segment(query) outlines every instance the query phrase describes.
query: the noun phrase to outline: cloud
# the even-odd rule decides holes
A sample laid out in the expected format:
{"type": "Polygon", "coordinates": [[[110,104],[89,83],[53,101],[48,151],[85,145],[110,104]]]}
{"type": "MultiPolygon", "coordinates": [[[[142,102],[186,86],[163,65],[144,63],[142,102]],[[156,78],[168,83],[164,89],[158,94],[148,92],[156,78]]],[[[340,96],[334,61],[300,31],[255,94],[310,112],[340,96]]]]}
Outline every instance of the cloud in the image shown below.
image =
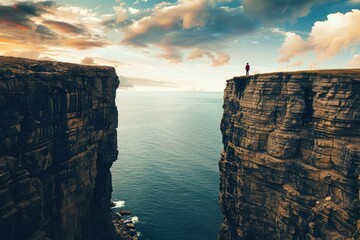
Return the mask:
{"type": "Polygon", "coordinates": [[[310,44],[305,41],[298,35],[294,33],[290,32],[289,31],[286,35],[284,42],[279,51],[280,53],[280,57],[279,62],[289,62],[291,58],[295,56],[299,56],[304,55],[310,48],[310,44]]]}
{"type": "Polygon", "coordinates": [[[30,18],[33,17],[38,17],[42,14],[47,12],[48,9],[52,8],[55,4],[49,1],[45,1],[41,2],[19,2],[15,4],[11,5],[0,5],[0,24],[4,26],[8,26],[17,28],[21,30],[30,30],[34,24],[30,18]]]}
{"type": "Polygon", "coordinates": [[[315,52],[320,59],[326,59],[334,56],[341,50],[351,45],[360,43],[360,10],[353,10],[345,14],[340,13],[336,13],[328,15],[327,21],[317,22],[314,25],[310,34],[309,41],[313,47],[315,52]]]}
{"type": "Polygon", "coordinates": [[[295,56],[302,55],[309,51],[314,51],[319,60],[325,60],[334,56],[344,49],[352,45],[359,44],[360,42],[360,10],[355,9],[350,12],[344,13],[337,13],[329,14],[326,21],[321,21],[315,22],[309,35],[307,40],[303,40],[300,36],[294,33],[287,33],[285,40],[280,50],[280,62],[286,62],[290,60],[295,56]]]}
{"type": "Polygon", "coordinates": [[[28,51],[8,51],[3,53],[3,55],[7,56],[11,56],[27,58],[34,59],[39,59],[40,55],[40,51],[36,50],[32,50],[28,51]]]}
{"type": "Polygon", "coordinates": [[[162,58],[166,59],[168,62],[176,64],[182,62],[182,56],[180,52],[176,49],[171,47],[163,47],[163,54],[162,52],[159,56],[162,58]]]}
{"type": "Polygon", "coordinates": [[[132,4],[138,4],[144,2],[145,3],[151,0],[137,0],[132,4]]]}
{"type": "Polygon", "coordinates": [[[188,59],[192,60],[190,59],[195,59],[204,57],[205,53],[205,51],[199,48],[194,48],[190,54],[188,58],[188,59]]]}
{"type": "Polygon", "coordinates": [[[230,57],[228,54],[224,53],[219,53],[217,57],[215,57],[215,56],[211,54],[207,55],[212,61],[212,66],[217,67],[227,65],[229,63],[230,57]]]}
{"type": "Polygon", "coordinates": [[[116,10],[117,16],[116,22],[120,22],[120,23],[125,21],[128,17],[127,15],[127,11],[125,7],[125,3],[123,2],[118,6],[114,7],[115,12],[116,10]]]}
{"type": "Polygon", "coordinates": [[[66,39],[62,41],[62,44],[65,46],[71,47],[76,49],[79,50],[85,50],[91,48],[103,47],[108,45],[109,43],[104,41],[90,40],[85,39],[83,38],[79,38],[81,39],[75,38],[77,39],[66,39]]]}
{"type": "Polygon", "coordinates": [[[121,65],[125,65],[125,64],[120,62],[116,60],[109,59],[96,56],[97,57],[87,57],[83,58],[80,62],[81,64],[90,65],[101,65],[112,66],[116,68],[120,67],[121,65]]]}
{"type": "Polygon", "coordinates": [[[196,48],[194,49],[193,49],[188,58],[188,59],[192,60],[191,59],[203,58],[205,56],[207,57],[211,60],[211,64],[213,67],[217,67],[226,65],[229,63],[230,57],[228,54],[219,52],[217,58],[215,55],[208,51],[203,50],[203,49],[196,48]]]}
{"type": "Polygon", "coordinates": [[[139,86],[140,87],[158,87],[173,88],[178,86],[174,83],[170,82],[165,82],[147,79],[141,78],[136,78],[121,76],[119,77],[120,81],[120,88],[127,88],[139,86]]]}
{"type": "Polygon", "coordinates": [[[83,64],[88,65],[92,65],[96,64],[94,59],[90,57],[86,57],[82,59],[80,63],[83,64]]]}
{"type": "Polygon", "coordinates": [[[141,12],[141,10],[136,8],[129,7],[128,10],[130,14],[137,14],[141,12]]]}
{"type": "MultiPolygon", "coordinates": [[[[254,31],[257,27],[243,14],[241,6],[231,8],[224,5],[219,1],[195,0],[179,0],[176,4],[162,3],[155,6],[148,15],[133,20],[133,22],[120,28],[123,34],[122,44],[137,47],[147,48],[151,46],[155,46],[163,50],[163,53],[159,56],[171,62],[176,63],[182,61],[181,51],[195,47],[205,49],[209,52],[213,52],[220,47],[225,47],[224,42],[238,36],[254,31]]],[[[213,65],[219,66],[224,62],[228,62],[227,55],[222,54],[217,58],[213,57],[213,65]]]]}
{"type": "Polygon", "coordinates": [[[30,49],[44,52],[51,51],[50,48],[73,48],[79,50],[83,50],[91,48],[103,47],[110,44],[105,35],[106,27],[100,24],[104,19],[98,16],[90,10],[84,8],[67,6],[61,6],[52,1],[24,1],[11,3],[4,2],[0,3],[0,26],[2,30],[0,32],[0,54],[6,52],[8,48],[19,52],[28,53],[30,49]]]}
{"type": "Polygon", "coordinates": [[[45,40],[56,40],[60,38],[59,35],[54,32],[47,27],[42,25],[37,25],[35,31],[34,30],[35,35],[37,34],[40,39],[45,40]]]}
{"type": "Polygon", "coordinates": [[[303,65],[303,61],[297,61],[287,66],[287,68],[297,67],[303,65]]]}
{"type": "Polygon", "coordinates": [[[99,64],[104,65],[112,66],[116,68],[121,66],[124,65],[128,65],[126,64],[116,60],[99,57],[97,57],[93,59],[96,60],[99,64]]]}
{"type": "Polygon", "coordinates": [[[353,57],[347,65],[350,67],[355,68],[360,68],[360,54],[356,54],[358,55],[354,55],[353,57]]]}
{"type": "Polygon", "coordinates": [[[175,5],[162,4],[155,6],[150,15],[146,16],[138,20],[122,29],[124,37],[121,43],[139,47],[145,47],[152,44],[170,45],[180,47],[194,47],[194,45],[205,45],[210,42],[218,41],[253,31],[255,27],[243,14],[240,7],[232,8],[224,7],[220,7],[211,1],[201,0],[181,0],[175,5]]]}
{"type": "Polygon", "coordinates": [[[325,2],[325,0],[272,0],[243,0],[242,4],[243,4],[245,14],[250,18],[257,20],[261,20],[265,23],[271,24],[278,21],[293,21],[300,17],[306,16],[310,11],[312,5],[320,3],[325,2]]]}
{"type": "Polygon", "coordinates": [[[300,17],[306,16],[310,12],[311,6],[325,2],[324,0],[306,0],[302,1],[294,0],[244,0],[236,6],[237,1],[225,0],[179,0],[175,3],[163,2],[156,5],[144,15],[130,16],[130,11],[123,2],[118,8],[120,18],[124,19],[118,27],[122,33],[122,44],[140,48],[151,48],[155,47],[164,50],[160,57],[172,63],[178,63],[182,61],[182,52],[189,49],[198,48],[207,51],[203,55],[211,59],[212,66],[221,66],[228,63],[231,57],[226,53],[218,53],[220,48],[222,52],[227,48],[226,43],[233,39],[257,31],[261,25],[275,24],[276,22],[292,21],[300,17]],[[126,18],[122,17],[126,12],[126,18]]]}
{"type": "MultiPolygon", "coordinates": [[[[93,10],[81,7],[62,5],[53,1],[43,1],[33,0],[17,2],[2,0],[0,4],[0,26],[2,30],[0,34],[0,53],[10,49],[16,49],[23,52],[30,51],[32,46],[36,46],[37,50],[41,48],[45,51],[56,48],[83,50],[94,48],[99,48],[114,44],[121,44],[138,48],[146,48],[152,55],[156,54],[160,57],[172,63],[179,63],[183,61],[186,52],[197,48],[204,52],[200,58],[209,59],[211,65],[215,67],[229,64],[230,56],[227,52],[229,42],[244,35],[257,31],[265,22],[271,24],[281,21],[293,20],[309,13],[312,5],[322,3],[324,0],[306,0],[302,1],[288,0],[258,0],[254,1],[246,0],[241,1],[227,0],[179,0],[175,2],[160,2],[147,9],[139,8],[134,8],[135,4],[150,0],[139,0],[126,5],[124,1],[118,0],[118,5],[114,7],[112,13],[100,15],[93,10]],[[119,35],[121,36],[121,40],[115,38],[119,35]]],[[[284,57],[284,61],[291,60],[292,54],[284,57]]],[[[293,41],[289,38],[287,42],[290,47],[293,41]]],[[[301,54],[300,48],[295,54],[301,54]]]]}
{"type": "Polygon", "coordinates": [[[48,27],[54,29],[63,33],[70,34],[82,34],[86,32],[83,28],[85,27],[81,26],[83,27],[78,27],[69,23],[57,21],[50,20],[46,20],[42,22],[44,23],[43,24],[48,27]]]}
{"type": "Polygon", "coordinates": [[[16,50],[12,50],[3,53],[4,56],[9,56],[27,58],[40,60],[44,60],[55,61],[57,60],[48,56],[46,56],[39,50],[20,51],[16,50]]]}

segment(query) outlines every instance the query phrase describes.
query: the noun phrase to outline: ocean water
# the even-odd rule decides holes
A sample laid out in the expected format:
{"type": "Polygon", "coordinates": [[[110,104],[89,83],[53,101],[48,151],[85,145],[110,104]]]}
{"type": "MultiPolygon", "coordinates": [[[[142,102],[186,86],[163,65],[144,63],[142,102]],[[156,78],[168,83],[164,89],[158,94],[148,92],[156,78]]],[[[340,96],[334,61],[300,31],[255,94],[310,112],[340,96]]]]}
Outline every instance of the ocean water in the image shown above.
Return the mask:
{"type": "Polygon", "coordinates": [[[167,93],[161,92],[155,93],[118,91],[116,101],[119,113],[118,141],[120,155],[111,170],[113,178],[113,201],[125,201],[125,209],[132,211],[132,217],[136,216],[139,221],[136,225],[137,231],[141,233],[141,240],[215,240],[222,220],[222,216],[218,204],[218,192],[219,184],[218,163],[220,152],[222,148],[220,128],[220,122],[222,115],[223,92],[206,93],[202,92],[172,92],[167,93]]]}

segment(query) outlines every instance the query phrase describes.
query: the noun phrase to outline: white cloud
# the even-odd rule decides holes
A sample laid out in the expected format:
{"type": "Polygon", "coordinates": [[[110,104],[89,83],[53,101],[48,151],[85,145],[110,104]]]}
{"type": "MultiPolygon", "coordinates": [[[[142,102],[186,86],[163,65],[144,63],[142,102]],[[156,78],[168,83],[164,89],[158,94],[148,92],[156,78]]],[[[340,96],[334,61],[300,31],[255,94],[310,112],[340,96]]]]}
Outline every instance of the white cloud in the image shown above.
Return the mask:
{"type": "MultiPolygon", "coordinates": [[[[0,52],[4,54],[8,49],[23,53],[23,56],[36,57],[31,55],[29,50],[35,50],[41,53],[49,52],[54,48],[73,48],[82,50],[93,48],[103,47],[113,43],[107,39],[106,32],[107,28],[102,25],[103,19],[91,10],[86,8],[70,6],[62,6],[50,1],[17,1],[11,6],[6,5],[0,0],[0,26],[2,30],[0,34],[1,41],[0,52]]],[[[41,55],[36,58],[41,58],[41,55]]]]}
{"type": "Polygon", "coordinates": [[[287,66],[287,67],[292,68],[293,67],[297,67],[303,65],[303,61],[297,61],[293,63],[287,66]]]}
{"type": "Polygon", "coordinates": [[[355,68],[360,68],[360,54],[355,54],[357,55],[354,55],[352,59],[351,59],[347,65],[350,67],[355,68]]]}
{"type": "Polygon", "coordinates": [[[214,67],[217,67],[226,65],[228,64],[230,60],[230,56],[228,54],[220,52],[219,54],[218,52],[218,56],[214,56],[213,54],[207,54],[208,57],[212,60],[212,64],[210,64],[214,67]]]}
{"type": "Polygon", "coordinates": [[[127,9],[125,7],[125,3],[123,2],[121,2],[119,6],[116,6],[112,9],[114,9],[117,15],[117,19],[116,21],[120,23],[126,21],[124,20],[128,19],[127,13],[127,9]]]}
{"type": "Polygon", "coordinates": [[[160,57],[165,59],[169,62],[175,64],[177,64],[181,62],[182,60],[182,56],[180,52],[175,48],[169,47],[163,47],[163,52],[159,55],[160,57]]]}
{"type": "Polygon", "coordinates": [[[277,33],[281,35],[286,36],[287,34],[287,32],[282,29],[278,28],[273,28],[270,30],[274,33],[277,33]]]}
{"type": "Polygon", "coordinates": [[[280,57],[279,62],[286,62],[290,61],[291,58],[295,56],[303,55],[308,51],[310,47],[308,43],[305,41],[298,35],[294,33],[288,32],[286,35],[285,40],[282,46],[279,51],[280,53],[280,57]]]}
{"type": "Polygon", "coordinates": [[[180,0],[176,3],[162,2],[155,5],[151,11],[148,11],[146,15],[141,15],[130,20],[123,26],[119,26],[122,33],[122,44],[129,45],[136,47],[161,49],[164,52],[159,56],[173,63],[178,63],[182,61],[182,51],[194,48],[206,49],[206,56],[210,59],[212,66],[221,66],[228,63],[230,58],[228,54],[220,53],[219,48],[226,47],[225,42],[238,36],[254,31],[257,27],[251,21],[244,16],[241,6],[231,8],[223,5],[229,0],[224,1],[202,0],[180,0]]]}
{"type": "Polygon", "coordinates": [[[94,58],[90,57],[86,57],[82,59],[80,63],[83,64],[88,65],[92,65],[96,64],[94,58]]]}
{"type": "Polygon", "coordinates": [[[308,51],[313,50],[319,60],[325,60],[333,57],[341,51],[353,45],[360,43],[360,10],[355,9],[350,12],[344,13],[335,13],[328,15],[327,20],[315,22],[309,35],[306,41],[304,40],[298,35],[294,33],[287,33],[283,44],[280,50],[280,62],[287,62],[296,56],[303,55],[308,51]]]}
{"type": "Polygon", "coordinates": [[[136,8],[129,7],[128,10],[130,14],[137,14],[141,12],[141,10],[136,8]]]}
{"type": "Polygon", "coordinates": [[[328,15],[327,21],[317,22],[314,25],[310,34],[309,41],[318,57],[321,59],[327,59],[334,56],[341,50],[353,44],[360,44],[360,10],[353,10],[345,14],[340,13],[336,13],[328,15]]]}
{"type": "MultiPolygon", "coordinates": [[[[151,52],[155,52],[159,49],[164,51],[159,56],[170,62],[175,63],[181,62],[183,51],[194,48],[204,49],[208,54],[203,54],[210,59],[213,66],[221,66],[228,62],[229,55],[221,52],[228,48],[226,42],[248,33],[255,32],[258,27],[264,24],[267,25],[290,20],[294,20],[308,14],[313,4],[323,3],[325,0],[306,0],[302,1],[274,0],[259,0],[255,1],[251,0],[236,1],[230,0],[179,0],[175,2],[165,1],[158,3],[147,9],[139,9],[125,6],[124,1],[118,0],[120,5],[114,8],[117,13],[117,22],[107,25],[111,27],[117,26],[122,37],[121,44],[137,47],[152,49],[151,52]],[[230,2],[239,4],[237,6],[233,5],[229,6],[230,2]]],[[[147,0],[138,0],[131,3],[136,4],[142,2],[147,2],[147,0]]],[[[252,43],[257,44],[256,40],[252,43]]]]}
{"type": "Polygon", "coordinates": [[[212,53],[208,51],[203,50],[203,49],[196,48],[194,49],[193,49],[188,58],[188,59],[193,60],[191,59],[203,58],[204,56],[208,57],[211,61],[211,65],[214,67],[216,67],[223,66],[228,64],[230,60],[230,56],[228,54],[224,53],[221,52],[216,55],[218,56],[216,56],[212,53]]]}
{"type": "Polygon", "coordinates": [[[205,51],[201,49],[197,48],[194,48],[188,57],[188,59],[191,59],[189,60],[194,59],[201,58],[205,55],[205,51]]]}
{"type": "Polygon", "coordinates": [[[134,5],[137,4],[144,2],[145,3],[149,1],[150,0],[137,0],[133,3],[134,5]]]}

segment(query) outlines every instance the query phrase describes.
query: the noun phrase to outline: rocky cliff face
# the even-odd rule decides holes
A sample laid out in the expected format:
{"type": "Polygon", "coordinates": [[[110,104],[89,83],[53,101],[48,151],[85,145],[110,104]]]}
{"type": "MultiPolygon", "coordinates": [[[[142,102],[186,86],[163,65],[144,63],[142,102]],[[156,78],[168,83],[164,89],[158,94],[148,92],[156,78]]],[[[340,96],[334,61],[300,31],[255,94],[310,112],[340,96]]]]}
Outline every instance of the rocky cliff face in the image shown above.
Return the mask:
{"type": "Polygon", "coordinates": [[[7,239],[88,239],[115,239],[109,207],[112,190],[110,168],[117,155],[116,129],[117,125],[117,110],[115,104],[115,92],[119,82],[114,69],[110,67],[94,67],[52,62],[0,57],[0,239],[7,239]]]}
{"type": "Polygon", "coordinates": [[[360,180],[359,176],[360,144],[360,70],[331,71],[277,73],[235,78],[227,81],[224,99],[224,113],[221,125],[224,147],[219,164],[221,178],[220,189],[220,206],[225,218],[219,233],[219,239],[262,239],[360,239],[359,200],[360,180]]]}

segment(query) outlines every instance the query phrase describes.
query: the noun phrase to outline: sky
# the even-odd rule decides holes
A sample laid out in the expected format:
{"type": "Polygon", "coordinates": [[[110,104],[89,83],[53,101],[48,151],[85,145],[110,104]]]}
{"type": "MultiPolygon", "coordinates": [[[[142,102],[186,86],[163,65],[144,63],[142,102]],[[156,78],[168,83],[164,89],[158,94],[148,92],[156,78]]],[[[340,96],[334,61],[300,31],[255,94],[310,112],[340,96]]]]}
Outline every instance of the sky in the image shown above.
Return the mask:
{"type": "Polygon", "coordinates": [[[344,68],[360,68],[360,0],[176,0],[82,0],[26,1],[0,0],[0,55],[22,57],[45,60],[60,61],[92,65],[107,65],[114,66],[120,78],[122,88],[131,91],[222,91],[225,86],[225,80],[245,74],[244,66],[247,62],[251,65],[250,74],[283,71],[344,68]]]}

